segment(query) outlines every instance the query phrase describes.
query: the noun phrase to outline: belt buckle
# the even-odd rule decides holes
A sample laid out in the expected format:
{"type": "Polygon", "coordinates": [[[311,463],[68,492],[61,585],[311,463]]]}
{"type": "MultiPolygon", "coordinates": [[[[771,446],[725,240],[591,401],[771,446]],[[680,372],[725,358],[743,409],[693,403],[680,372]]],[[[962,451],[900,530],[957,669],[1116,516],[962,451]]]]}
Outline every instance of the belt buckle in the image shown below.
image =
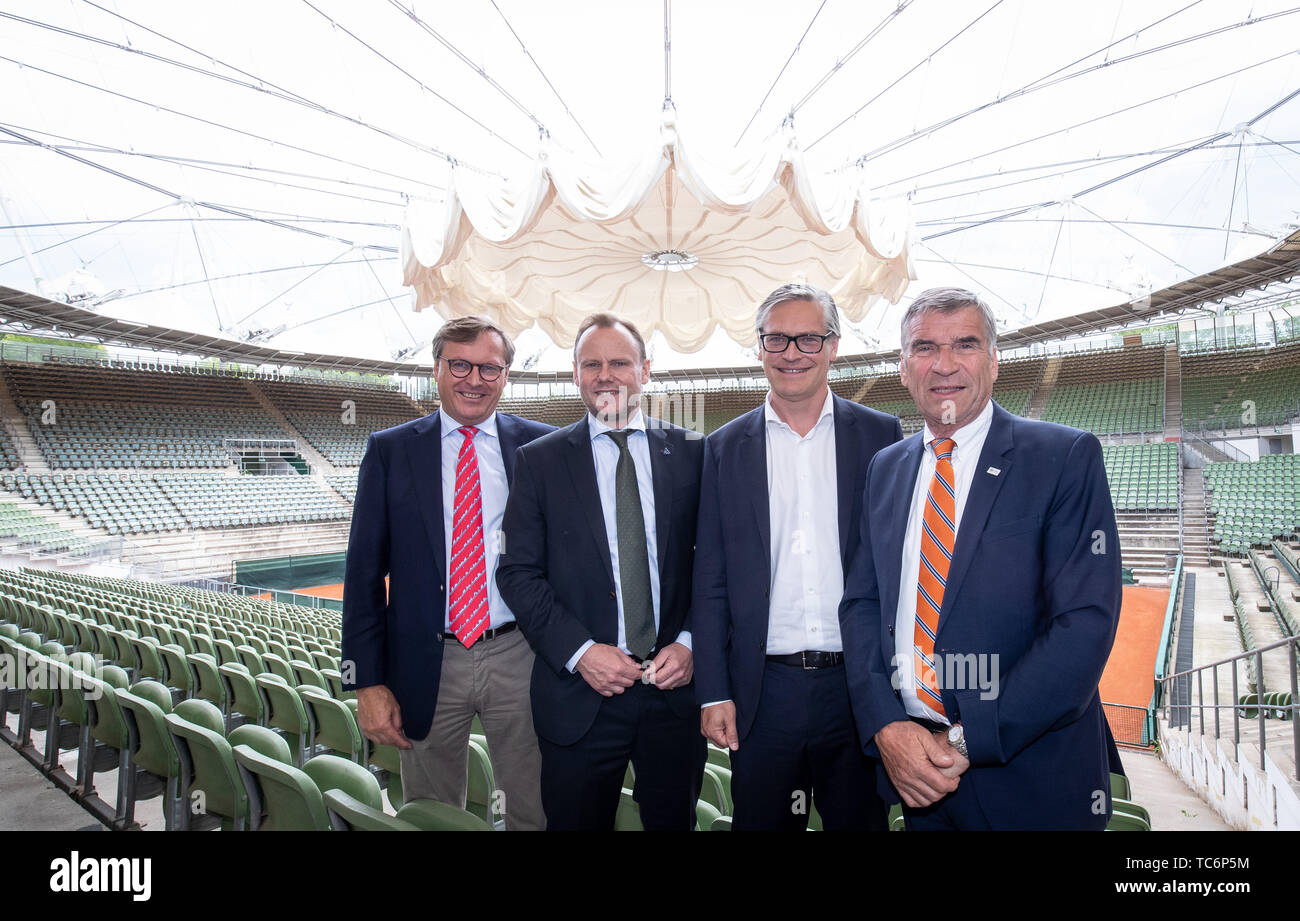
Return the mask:
{"type": "Polygon", "coordinates": [[[801,660],[801,665],[804,670],[816,670],[817,666],[807,664],[807,649],[800,652],[801,660]]]}

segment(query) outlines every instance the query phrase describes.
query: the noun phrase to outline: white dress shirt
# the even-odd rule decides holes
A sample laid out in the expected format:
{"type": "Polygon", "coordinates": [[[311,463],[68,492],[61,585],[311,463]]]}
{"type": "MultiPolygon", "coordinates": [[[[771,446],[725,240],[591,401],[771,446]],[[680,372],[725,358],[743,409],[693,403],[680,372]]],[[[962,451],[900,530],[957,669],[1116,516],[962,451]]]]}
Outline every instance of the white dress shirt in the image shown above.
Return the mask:
{"type": "MultiPolygon", "coordinates": [[[[946,724],[950,721],[919,699],[915,683],[914,637],[920,562],[923,515],[936,465],[935,453],[930,443],[935,437],[927,423],[923,435],[923,453],[914,487],[901,558],[898,607],[895,622],[896,665],[902,702],[908,715],[946,724]]],[[[976,418],[950,436],[955,442],[952,459],[955,495],[955,533],[960,536],[960,523],[992,417],[992,403],[990,400],[976,418]]],[[[941,663],[936,663],[936,671],[941,669],[941,663]]],[[[945,669],[939,672],[941,678],[946,673],[945,669]]]]}
{"type": "MultiPolygon", "coordinates": [[[[617,602],[618,628],[618,647],[628,654],[619,560],[616,515],[616,473],[620,450],[617,444],[604,433],[615,430],[588,412],[587,422],[610,557],[617,602]]],[[[633,432],[628,439],[628,449],[634,463],[645,531],[655,628],[657,635],[660,618],[660,586],[654,486],[645,416],[637,409],[624,428],[633,432]]],[[[568,671],[573,672],[582,656],[596,641],[588,639],[567,662],[568,671]]],[[[675,641],[691,649],[691,636],[689,631],[681,631],[675,641]]]]}
{"type": "MultiPolygon", "coordinates": [[[[516,619],[499,594],[495,578],[500,548],[501,525],[508,493],[508,484],[497,427],[497,417],[494,413],[476,427],[480,431],[473,437],[473,447],[477,456],[482,509],[485,567],[486,571],[490,621],[486,629],[495,629],[516,619]]],[[[444,410],[440,412],[441,436],[441,476],[444,534],[448,572],[453,541],[453,522],[456,480],[459,454],[465,439],[459,430],[463,426],[444,410]]],[[[443,631],[450,632],[449,600],[451,592],[448,584],[443,631]]]]}
{"type": "Polygon", "coordinates": [[[835,430],[832,395],[828,391],[818,422],[802,437],[781,419],[772,406],[770,392],[764,408],[770,533],[770,598],[766,652],[770,655],[782,655],[806,651],[838,652],[843,650],[838,613],[844,587],[839,528],[835,430]]]}

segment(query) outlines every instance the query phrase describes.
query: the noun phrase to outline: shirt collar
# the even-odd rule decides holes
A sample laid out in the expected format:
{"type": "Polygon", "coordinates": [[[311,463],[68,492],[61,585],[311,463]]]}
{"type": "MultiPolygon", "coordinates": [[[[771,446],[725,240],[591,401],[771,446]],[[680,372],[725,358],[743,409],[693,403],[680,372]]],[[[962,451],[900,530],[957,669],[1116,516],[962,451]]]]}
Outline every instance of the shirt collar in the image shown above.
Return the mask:
{"type": "MultiPolygon", "coordinates": [[[[594,441],[605,433],[616,430],[589,412],[587,417],[590,440],[594,441]]],[[[638,406],[623,428],[625,430],[645,431],[646,427],[645,417],[638,406]]]]}
{"type": "MultiPolygon", "coordinates": [[[[464,425],[456,420],[444,409],[440,412],[441,438],[446,438],[450,435],[459,431],[464,425]]],[[[480,434],[486,434],[493,438],[497,438],[497,415],[494,411],[488,418],[474,427],[478,429],[480,434]]]]}
{"type": "MultiPolygon", "coordinates": [[[[976,418],[964,426],[956,430],[950,437],[958,447],[962,445],[977,442],[986,435],[991,423],[993,402],[991,397],[976,418]]],[[[923,439],[927,448],[935,436],[927,422],[924,427],[923,439]]]]}
{"type": "MultiPolygon", "coordinates": [[[[769,424],[773,423],[789,428],[788,424],[781,419],[772,405],[770,389],[764,401],[764,414],[765,422],[769,424]]],[[[832,414],[833,408],[833,395],[829,388],[817,421],[812,428],[821,425],[824,419],[832,414]]]]}

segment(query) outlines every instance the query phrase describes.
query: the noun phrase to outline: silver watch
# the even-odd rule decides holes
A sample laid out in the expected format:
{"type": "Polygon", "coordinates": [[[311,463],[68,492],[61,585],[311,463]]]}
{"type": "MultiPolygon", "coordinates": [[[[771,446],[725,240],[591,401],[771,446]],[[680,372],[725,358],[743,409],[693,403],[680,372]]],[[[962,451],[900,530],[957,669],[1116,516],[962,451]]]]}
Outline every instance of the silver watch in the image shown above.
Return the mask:
{"type": "Polygon", "coordinates": [[[966,742],[964,736],[964,730],[961,724],[957,724],[950,727],[947,734],[947,738],[950,745],[955,749],[965,758],[969,761],[969,755],[966,742]]]}

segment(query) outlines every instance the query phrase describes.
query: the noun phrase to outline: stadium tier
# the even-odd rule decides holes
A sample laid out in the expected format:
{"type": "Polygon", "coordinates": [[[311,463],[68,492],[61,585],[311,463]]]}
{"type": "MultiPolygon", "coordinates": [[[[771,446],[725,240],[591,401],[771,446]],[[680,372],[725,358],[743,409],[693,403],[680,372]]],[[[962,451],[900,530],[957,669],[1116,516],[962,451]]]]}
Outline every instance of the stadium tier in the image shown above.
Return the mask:
{"type": "Polygon", "coordinates": [[[1222,554],[1243,555],[1253,547],[1268,545],[1274,537],[1288,538],[1300,528],[1300,455],[1294,454],[1267,455],[1257,461],[1219,462],[1207,464],[1204,469],[1208,511],[1212,514],[1212,535],[1222,554]]]}
{"type": "Polygon", "coordinates": [[[308,476],[235,476],[205,473],[148,474],[88,474],[4,474],[0,481],[4,489],[60,511],[85,519],[93,528],[102,528],[109,534],[135,534],[195,528],[227,528],[247,525],[335,520],[349,518],[350,511],[329,489],[308,476]]]}
{"type": "Polygon", "coordinates": [[[1115,510],[1177,510],[1179,494],[1179,450],[1173,443],[1103,446],[1103,455],[1115,510]]]}
{"type": "Polygon", "coordinates": [[[1219,352],[1202,355],[1189,355],[1182,358],[1183,386],[1183,418],[1188,429],[1233,429],[1248,425],[1280,425],[1300,415],[1300,344],[1289,344],[1267,349],[1219,352]]]}
{"type": "Polygon", "coordinates": [[[256,386],[300,433],[331,463],[338,466],[360,466],[368,433],[396,425],[425,414],[421,406],[400,391],[339,385],[323,382],[274,380],[257,382],[256,386]]]}
{"type": "Polygon", "coordinates": [[[1085,429],[1100,435],[1157,432],[1164,428],[1164,369],[1165,351],[1161,348],[1140,348],[1066,357],[1063,361],[1042,415],[1042,419],[1085,429]]]}

